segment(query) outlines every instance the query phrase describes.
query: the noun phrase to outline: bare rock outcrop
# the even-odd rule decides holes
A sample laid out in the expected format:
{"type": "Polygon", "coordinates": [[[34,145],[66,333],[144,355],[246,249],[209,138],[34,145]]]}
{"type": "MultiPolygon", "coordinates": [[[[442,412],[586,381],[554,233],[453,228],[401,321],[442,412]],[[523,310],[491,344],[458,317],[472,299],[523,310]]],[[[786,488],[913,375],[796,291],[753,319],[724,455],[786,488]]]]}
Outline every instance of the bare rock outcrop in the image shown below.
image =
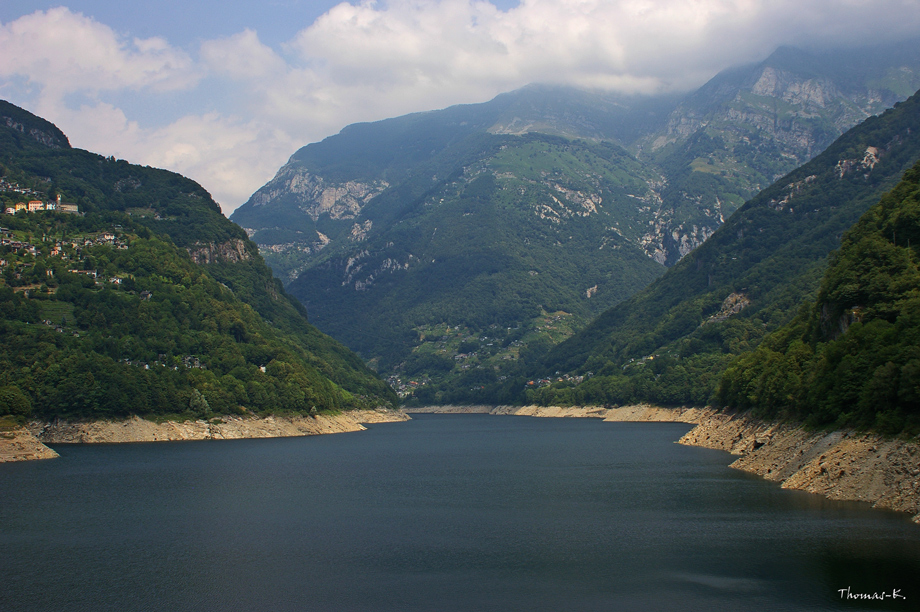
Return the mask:
{"type": "Polygon", "coordinates": [[[10,431],[0,432],[0,463],[8,462],[54,458],[59,456],[56,452],[46,446],[34,436],[30,430],[25,428],[18,428],[10,431]]]}
{"type": "Polygon", "coordinates": [[[249,260],[253,255],[247,250],[245,241],[238,239],[232,239],[228,241],[220,244],[210,243],[196,243],[193,247],[188,249],[190,256],[195,263],[201,265],[222,262],[227,262],[234,263],[249,260]]]}
{"type": "Polygon", "coordinates": [[[378,180],[368,182],[352,181],[336,182],[308,172],[294,163],[289,163],[280,169],[275,177],[252,196],[252,201],[255,206],[263,206],[274,203],[280,199],[291,198],[298,202],[298,209],[315,222],[322,216],[327,216],[332,219],[354,219],[369,201],[384,191],[389,185],[386,181],[378,180]]]}

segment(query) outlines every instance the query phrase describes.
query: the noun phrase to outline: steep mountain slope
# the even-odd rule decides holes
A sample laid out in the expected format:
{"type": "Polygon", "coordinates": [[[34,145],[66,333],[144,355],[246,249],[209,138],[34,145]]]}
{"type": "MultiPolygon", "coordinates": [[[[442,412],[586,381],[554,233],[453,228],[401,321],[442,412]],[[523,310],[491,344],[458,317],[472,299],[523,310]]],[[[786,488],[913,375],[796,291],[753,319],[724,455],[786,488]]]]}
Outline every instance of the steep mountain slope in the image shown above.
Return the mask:
{"type": "Polygon", "coordinates": [[[364,205],[382,192],[402,182],[433,155],[447,151],[472,134],[522,134],[536,132],[573,138],[613,141],[631,151],[665,179],[660,182],[661,207],[655,213],[644,246],[651,257],[670,266],[696,246],[748,198],[814,156],[850,127],[906,98],[920,86],[920,44],[913,40],[873,47],[812,53],[784,47],[762,62],[725,71],[688,96],[625,96],[535,85],[500,96],[487,103],[459,106],[372,123],[349,126],[339,134],[299,150],[274,178],[233,214],[233,220],[247,228],[276,273],[288,283],[310,264],[317,251],[338,240],[349,237],[364,205]]]}
{"type": "Polygon", "coordinates": [[[320,410],[392,403],[396,396],[354,354],[307,323],[301,306],[284,292],[241,229],[224,218],[207,192],[194,182],[173,173],[140,166],[71,148],[66,138],[54,125],[0,100],[0,200],[6,208],[22,200],[54,203],[56,195],[81,211],[43,210],[1,216],[4,232],[0,258],[0,340],[4,348],[0,363],[2,396],[45,417],[183,413],[202,415],[224,411],[320,410]]]}
{"type": "Polygon", "coordinates": [[[654,178],[619,147],[535,134],[522,137],[473,135],[468,155],[455,160],[435,156],[421,172],[422,179],[405,181],[397,191],[382,194],[361,211],[366,227],[387,227],[380,233],[356,231],[349,249],[331,245],[288,289],[303,302],[318,326],[369,356],[378,356],[384,369],[405,359],[429,326],[462,326],[477,334],[496,327],[529,329],[542,311],[563,311],[583,321],[651,281],[663,268],[647,257],[641,247],[648,210],[657,206],[654,178]],[[444,168],[453,170],[442,179],[432,181],[444,168]]]}
{"type": "Polygon", "coordinates": [[[816,290],[828,253],[837,246],[841,235],[920,158],[920,95],[915,95],[878,117],[870,118],[841,137],[822,154],[768,188],[743,206],[706,242],[648,288],[600,316],[583,331],[557,347],[534,373],[575,372],[595,375],[577,386],[565,382],[530,392],[533,400],[544,402],[619,402],[645,400],[666,403],[704,403],[711,397],[722,371],[734,357],[755,347],[766,333],[789,321],[802,301],[816,290]]]}
{"type": "Polygon", "coordinates": [[[308,309],[315,324],[355,349],[401,385],[452,380],[450,393],[429,399],[439,401],[464,388],[473,391],[512,375],[514,361],[556,342],[606,308],[630,295],[706,240],[750,195],[815,153],[854,123],[905,96],[904,87],[920,85],[920,53],[908,43],[836,56],[783,49],[761,64],[727,71],[687,98],[629,98],[550,87],[530,87],[481,103],[347,127],[339,134],[299,150],[274,178],[233,215],[259,245],[263,255],[308,309]]]}
{"type": "MultiPolygon", "coordinates": [[[[882,46],[811,53],[790,47],[780,48],[763,62],[724,71],[680,102],[669,115],[665,128],[644,135],[629,147],[643,160],[654,163],[669,180],[661,193],[664,209],[673,210],[673,219],[666,216],[661,220],[673,232],[683,236],[683,222],[714,230],[721,220],[700,213],[700,203],[716,202],[708,208],[729,215],[737,206],[822,151],[850,127],[906,98],[920,87],[920,40],[911,40],[882,46]]],[[[662,244],[670,266],[697,244],[662,244]]]]}
{"type": "MultiPolygon", "coordinates": [[[[661,126],[676,102],[675,98],[626,97],[591,93],[562,88],[531,86],[482,104],[457,106],[439,111],[409,115],[374,123],[350,125],[334,136],[300,149],[267,185],[259,189],[231,218],[248,230],[275,271],[288,283],[315,261],[320,250],[389,228],[413,198],[463,171],[463,165],[488,156],[496,147],[516,142],[508,136],[535,132],[591,141],[616,141],[631,139],[640,126],[650,128],[661,126]],[[385,197],[393,208],[370,218],[362,210],[377,197],[385,197]]],[[[646,170],[641,173],[658,184],[662,177],[646,170]]]]}
{"type": "Polygon", "coordinates": [[[719,389],[719,400],[726,405],[753,409],[757,415],[791,417],[818,425],[833,423],[839,427],[870,427],[883,433],[920,432],[920,271],[918,265],[920,238],[920,162],[905,174],[904,180],[861,217],[858,223],[845,234],[840,250],[833,255],[815,301],[803,308],[797,318],[766,338],[756,350],[738,359],[725,373],[719,389]]]}

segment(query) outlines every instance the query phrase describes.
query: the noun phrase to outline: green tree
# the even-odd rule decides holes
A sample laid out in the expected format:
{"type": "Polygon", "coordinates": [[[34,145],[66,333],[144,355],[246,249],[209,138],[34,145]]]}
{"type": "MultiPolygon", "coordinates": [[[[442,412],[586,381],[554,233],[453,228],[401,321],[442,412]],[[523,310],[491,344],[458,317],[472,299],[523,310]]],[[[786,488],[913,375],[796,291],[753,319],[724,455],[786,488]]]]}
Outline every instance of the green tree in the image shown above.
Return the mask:
{"type": "Polygon", "coordinates": [[[7,385],[0,388],[0,415],[12,415],[18,417],[26,418],[30,416],[32,412],[32,403],[29,397],[18,387],[14,385],[7,385]]]}

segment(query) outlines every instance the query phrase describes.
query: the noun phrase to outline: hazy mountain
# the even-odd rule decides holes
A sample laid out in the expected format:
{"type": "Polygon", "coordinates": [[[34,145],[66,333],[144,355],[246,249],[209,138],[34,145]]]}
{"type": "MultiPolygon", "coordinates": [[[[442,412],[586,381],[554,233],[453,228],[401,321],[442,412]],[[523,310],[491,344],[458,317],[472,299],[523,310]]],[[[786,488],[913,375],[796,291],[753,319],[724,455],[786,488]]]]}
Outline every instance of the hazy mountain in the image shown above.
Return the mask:
{"type": "Polygon", "coordinates": [[[541,316],[562,311],[566,333],[636,291],[705,241],[745,200],[828,145],[846,129],[920,87],[920,57],[911,43],[833,54],[781,49],[762,63],[726,71],[696,92],[682,97],[626,97],[535,85],[485,102],[346,127],[340,134],[303,148],[231,218],[246,228],[271,266],[309,310],[312,321],[388,371],[406,361],[420,375],[454,376],[477,386],[467,370],[488,369],[501,377],[521,351],[511,345],[467,364],[459,339],[430,343],[451,325],[464,328],[466,347],[503,329],[502,340],[531,346],[558,341],[560,334],[548,333],[541,316]]]}
{"type": "Polygon", "coordinates": [[[641,242],[647,231],[648,210],[656,208],[655,177],[623,150],[609,143],[574,142],[554,136],[531,134],[523,137],[476,135],[467,144],[465,156],[455,158],[461,147],[453,147],[447,160],[438,155],[421,167],[418,175],[366,204],[345,246],[331,245],[288,289],[303,302],[316,324],[366,355],[380,357],[384,368],[404,359],[421,338],[446,325],[461,326],[476,334],[497,327],[530,330],[541,313],[563,311],[582,322],[648,283],[664,269],[646,255],[641,242]]]}
{"type": "Polygon", "coordinates": [[[71,148],[65,135],[48,122],[0,100],[0,201],[6,209],[21,201],[68,204],[55,209],[2,214],[3,240],[0,250],[0,416],[12,413],[24,418],[30,411],[41,417],[97,418],[134,414],[206,417],[231,412],[311,411],[393,404],[396,395],[353,353],[307,323],[302,306],[286,294],[241,228],[226,219],[208,193],[199,184],[179,175],[71,148]]]}
{"type": "MultiPolygon", "coordinates": [[[[374,123],[349,125],[338,134],[298,150],[276,176],[232,214],[232,219],[247,229],[273,267],[288,283],[316,259],[315,254],[333,242],[351,239],[353,232],[361,233],[367,221],[362,212],[366,204],[385,193],[391,202],[410,181],[425,190],[461,170],[466,160],[487,155],[496,142],[513,143],[509,135],[519,136],[534,132],[574,139],[621,142],[633,138],[641,126],[652,128],[662,126],[677,99],[668,98],[627,97],[589,93],[565,88],[531,86],[482,104],[458,106],[439,111],[409,115],[374,123]]],[[[654,171],[643,171],[657,186],[663,179],[654,171]]],[[[396,219],[399,211],[388,211],[389,217],[396,219]]]]}
{"type": "Polygon", "coordinates": [[[299,150],[272,181],[260,190],[232,217],[254,234],[273,267],[288,283],[333,234],[315,226],[320,217],[346,220],[357,216],[361,206],[433,153],[448,149],[472,133],[521,134],[535,132],[594,140],[613,140],[650,164],[665,178],[660,192],[664,202],[648,244],[650,256],[670,266],[699,243],[699,235],[708,235],[742,202],[821,151],[848,128],[906,98],[920,86],[920,44],[915,40],[883,46],[812,53],[784,46],[762,62],[725,71],[692,94],[681,96],[626,96],[535,85],[500,96],[485,104],[465,105],[373,123],[349,126],[338,135],[299,150]],[[694,222],[698,227],[696,240],[691,233],[694,222]]]}
{"type": "Polygon", "coordinates": [[[670,266],[699,243],[684,240],[688,224],[697,226],[703,234],[710,234],[738,205],[815,156],[849,128],[903,100],[920,88],[920,41],[915,40],[882,46],[811,53],[790,47],[781,48],[762,62],[724,71],[680,102],[670,114],[665,127],[644,134],[629,147],[641,159],[656,165],[668,180],[661,194],[666,213],[661,216],[661,226],[671,232],[675,239],[660,242],[670,266]]]}

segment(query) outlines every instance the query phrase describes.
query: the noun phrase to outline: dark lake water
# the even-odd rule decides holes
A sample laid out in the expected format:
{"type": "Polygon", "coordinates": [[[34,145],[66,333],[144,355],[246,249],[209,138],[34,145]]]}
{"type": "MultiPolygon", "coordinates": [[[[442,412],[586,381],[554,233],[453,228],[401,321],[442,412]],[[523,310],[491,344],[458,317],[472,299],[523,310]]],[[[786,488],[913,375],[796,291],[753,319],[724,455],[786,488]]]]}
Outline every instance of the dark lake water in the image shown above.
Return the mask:
{"type": "Polygon", "coordinates": [[[920,528],[904,515],[869,509],[865,504],[833,502],[806,493],[791,491],[727,467],[733,457],[724,453],[673,444],[690,427],[682,424],[610,423],[584,419],[546,419],[476,415],[417,415],[412,422],[372,425],[367,432],[288,439],[112,445],[56,446],[61,459],[0,466],[0,609],[13,611],[184,610],[299,611],[539,611],[920,609],[920,528]],[[841,599],[839,590],[850,587],[852,593],[898,592],[907,598],[873,606],[841,599]]]}

